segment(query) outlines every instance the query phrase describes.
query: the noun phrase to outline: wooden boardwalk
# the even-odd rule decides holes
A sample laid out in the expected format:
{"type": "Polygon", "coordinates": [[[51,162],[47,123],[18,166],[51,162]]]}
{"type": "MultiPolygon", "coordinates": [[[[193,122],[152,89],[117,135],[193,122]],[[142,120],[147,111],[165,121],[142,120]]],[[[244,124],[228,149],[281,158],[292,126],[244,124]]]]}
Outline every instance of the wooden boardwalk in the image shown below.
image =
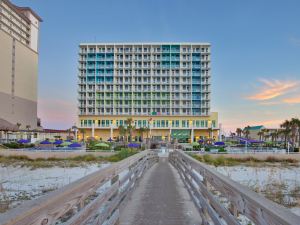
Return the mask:
{"type": "Polygon", "coordinates": [[[244,186],[219,173],[214,169],[198,161],[180,150],[175,150],[171,152],[168,158],[157,151],[146,150],[87,176],[35,200],[29,201],[0,215],[0,225],[50,225],[54,224],[69,225],[121,225],[192,225],[196,224],[227,225],[255,224],[260,225],[299,225],[300,217],[294,214],[288,209],[268,200],[244,186]]]}
{"type": "Polygon", "coordinates": [[[201,218],[196,208],[184,186],[184,185],[180,179],[178,172],[172,167],[167,158],[160,158],[159,162],[149,169],[140,182],[137,188],[133,193],[121,214],[120,219],[120,224],[123,225],[181,225],[183,224],[188,225],[201,224],[201,218]]]}

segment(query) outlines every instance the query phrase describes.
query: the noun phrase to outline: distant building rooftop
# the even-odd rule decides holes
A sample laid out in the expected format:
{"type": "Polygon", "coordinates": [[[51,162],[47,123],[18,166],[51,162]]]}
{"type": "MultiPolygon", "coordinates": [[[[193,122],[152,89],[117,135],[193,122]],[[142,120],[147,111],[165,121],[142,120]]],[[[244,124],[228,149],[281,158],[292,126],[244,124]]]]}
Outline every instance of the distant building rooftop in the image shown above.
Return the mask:
{"type": "Polygon", "coordinates": [[[244,130],[250,130],[248,131],[255,130],[260,130],[266,128],[262,125],[258,125],[260,126],[255,126],[245,127],[244,130]]]}

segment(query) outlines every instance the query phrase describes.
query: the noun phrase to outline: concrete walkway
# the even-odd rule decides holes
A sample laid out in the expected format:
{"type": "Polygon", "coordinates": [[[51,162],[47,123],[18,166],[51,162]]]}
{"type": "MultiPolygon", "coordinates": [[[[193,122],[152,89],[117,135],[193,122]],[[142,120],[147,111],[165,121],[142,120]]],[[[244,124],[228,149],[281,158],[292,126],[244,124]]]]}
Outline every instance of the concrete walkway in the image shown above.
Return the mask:
{"type": "Polygon", "coordinates": [[[121,214],[120,221],[120,225],[195,225],[201,224],[201,218],[187,192],[177,172],[168,161],[168,158],[160,158],[160,161],[147,171],[144,175],[139,184],[132,194],[127,204],[121,214]]]}

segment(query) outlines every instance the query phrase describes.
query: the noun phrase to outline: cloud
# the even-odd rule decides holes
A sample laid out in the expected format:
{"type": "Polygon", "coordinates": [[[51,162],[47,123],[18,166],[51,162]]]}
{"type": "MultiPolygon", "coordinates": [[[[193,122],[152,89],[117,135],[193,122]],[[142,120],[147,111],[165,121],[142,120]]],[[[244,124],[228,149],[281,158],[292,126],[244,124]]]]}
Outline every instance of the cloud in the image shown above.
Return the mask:
{"type": "Polygon", "coordinates": [[[282,100],[284,103],[293,104],[299,104],[300,102],[300,96],[296,96],[298,97],[294,97],[286,98],[282,100]]]}
{"type": "Polygon", "coordinates": [[[260,79],[260,83],[261,82],[263,86],[254,94],[247,97],[247,99],[258,101],[263,101],[273,99],[284,95],[294,90],[298,87],[299,87],[299,82],[297,81],[288,81],[274,80],[260,79]]]}
{"type": "Polygon", "coordinates": [[[294,45],[300,47],[300,38],[292,37],[288,40],[294,45]]]}

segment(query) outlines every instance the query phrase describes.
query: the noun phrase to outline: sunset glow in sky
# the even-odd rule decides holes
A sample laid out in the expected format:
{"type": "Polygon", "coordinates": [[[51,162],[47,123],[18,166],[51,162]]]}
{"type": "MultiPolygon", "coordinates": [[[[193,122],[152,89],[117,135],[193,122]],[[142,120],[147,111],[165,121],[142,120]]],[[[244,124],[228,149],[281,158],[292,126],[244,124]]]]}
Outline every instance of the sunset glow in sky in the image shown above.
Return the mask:
{"type": "Polygon", "coordinates": [[[78,44],[82,42],[191,42],[210,42],[212,46],[212,111],[219,111],[219,119],[225,129],[234,131],[236,127],[243,127],[249,125],[264,125],[268,127],[276,127],[284,120],[293,117],[300,117],[300,13],[300,0],[255,0],[249,1],[229,0],[225,1],[215,0],[108,0],[62,0],[43,1],[39,0],[11,0],[14,4],[32,7],[44,20],[41,27],[40,46],[39,91],[39,115],[42,120],[42,125],[47,128],[68,128],[75,123],[77,111],[77,72],[78,44]]]}

